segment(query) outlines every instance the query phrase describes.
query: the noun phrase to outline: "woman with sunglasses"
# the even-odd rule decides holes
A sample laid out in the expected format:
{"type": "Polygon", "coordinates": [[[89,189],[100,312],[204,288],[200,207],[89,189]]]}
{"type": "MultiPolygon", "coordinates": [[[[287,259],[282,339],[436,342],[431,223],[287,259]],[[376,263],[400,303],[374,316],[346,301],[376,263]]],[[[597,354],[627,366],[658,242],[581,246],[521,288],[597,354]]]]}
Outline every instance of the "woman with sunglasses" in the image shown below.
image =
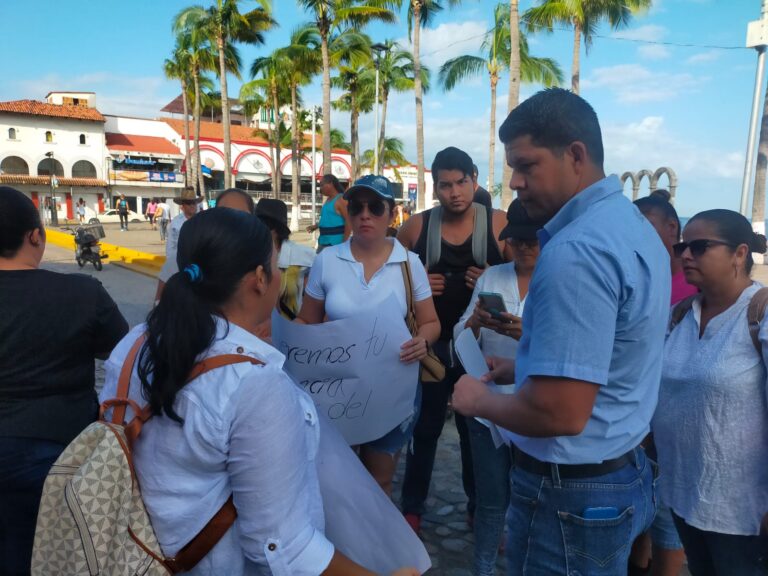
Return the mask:
{"type": "MultiPolygon", "coordinates": [[[[506,241],[503,253],[506,263],[489,267],[477,281],[468,307],[454,328],[454,341],[465,328],[472,329],[485,356],[492,356],[514,360],[522,328],[521,319],[524,303],[539,253],[537,231],[547,222],[531,220],[519,199],[514,199],[507,212],[507,225],[501,232],[499,239],[506,241]],[[494,316],[482,305],[481,294],[486,292],[496,293],[502,296],[507,311],[494,316]]],[[[475,549],[474,556],[474,576],[495,576],[496,562],[510,498],[509,479],[511,460],[508,446],[496,447],[489,428],[477,419],[469,418],[467,422],[470,442],[477,500],[474,518],[475,549]]],[[[513,385],[499,387],[512,389],[513,385]]]]}
{"type": "Polygon", "coordinates": [[[693,575],[731,575],[748,576],[767,573],[760,563],[762,551],[759,533],[761,519],[768,510],[768,402],[766,396],[766,355],[768,351],[768,321],[759,325],[759,353],[750,335],[747,312],[751,299],[762,286],[751,280],[752,253],[766,253],[766,238],[755,234],[746,218],[731,210],[711,210],[694,215],[683,231],[683,241],[675,245],[674,254],[681,259],[686,280],[700,290],[683,316],[673,310],[671,327],[667,337],[658,406],[652,424],[659,462],[664,478],[660,486],[661,500],[671,509],[693,575]]]}
{"type": "MultiPolygon", "coordinates": [[[[352,237],[344,243],[326,248],[318,255],[311,270],[302,305],[297,320],[309,324],[315,324],[353,316],[362,310],[375,308],[394,294],[401,308],[401,315],[404,319],[408,310],[401,264],[407,260],[412,273],[414,309],[418,327],[418,333],[401,347],[400,361],[406,363],[417,362],[426,356],[428,348],[439,336],[440,326],[435,310],[425,269],[415,254],[409,252],[395,239],[387,237],[387,230],[393,218],[394,199],[389,180],[381,176],[368,175],[361,178],[345,193],[352,230],[352,237]]],[[[391,493],[393,477],[399,452],[411,437],[417,419],[420,401],[418,382],[414,382],[414,414],[383,437],[358,447],[360,458],[373,477],[387,494],[391,493]]]]}

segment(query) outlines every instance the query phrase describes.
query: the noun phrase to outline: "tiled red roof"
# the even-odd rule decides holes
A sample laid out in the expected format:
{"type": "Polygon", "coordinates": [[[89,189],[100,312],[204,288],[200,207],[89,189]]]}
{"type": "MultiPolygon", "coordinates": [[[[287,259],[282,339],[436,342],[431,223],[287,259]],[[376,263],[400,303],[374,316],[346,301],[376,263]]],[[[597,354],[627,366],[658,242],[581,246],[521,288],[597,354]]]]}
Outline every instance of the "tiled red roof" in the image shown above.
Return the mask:
{"type": "Polygon", "coordinates": [[[106,140],[107,146],[110,150],[130,152],[138,152],[158,154],[166,154],[182,156],[181,151],[174,145],[165,138],[116,133],[106,133],[106,140]]]}
{"type": "MultiPolygon", "coordinates": [[[[269,143],[267,139],[256,135],[257,129],[244,126],[232,125],[230,133],[233,142],[246,143],[261,146],[268,147],[269,143]]],[[[201,121],[200,130],[200,139],[213,140],[223,142],[223,124],[209,121],[201,121]]],[[[184,121],[180,119],[161,118],[179,134],[183,137],[184,131],[184,121]]],[[[305,147],[311,146],[312,134],[304,134],[304,139],[303,143],[305,147]]],[[[316,146],[318,151],[321,151],[322,143],[322,138],[320,134],[316,134],[316,146]]],[[[333,149],[332,152],[339,154],[349,154],[349,151],[341,149],[333,149]]],[[[194,137],[193,126],[193,122],[190,120],[190,139],[194,137]]]]}
{"type": "Polygon", "coordinates": [[[96,109],[79,106],[50,104],[33,100],[17,100],[15,101],[0,102],[0,112],[29,115],[53,117],[92,121],[104,122],[106,118],[96,109]]]}
{"type": "MultiPolygon", "coordinates": [[[[37,185],[50,187],[50,176],[44,176],[14,175],[6,174],[0,174],[0,184],[26,185],[37,185]]],[[[59,187],[106,187],[107,182],[103,180],[95,178],[71,178],[57,177],[59,187]]]]}

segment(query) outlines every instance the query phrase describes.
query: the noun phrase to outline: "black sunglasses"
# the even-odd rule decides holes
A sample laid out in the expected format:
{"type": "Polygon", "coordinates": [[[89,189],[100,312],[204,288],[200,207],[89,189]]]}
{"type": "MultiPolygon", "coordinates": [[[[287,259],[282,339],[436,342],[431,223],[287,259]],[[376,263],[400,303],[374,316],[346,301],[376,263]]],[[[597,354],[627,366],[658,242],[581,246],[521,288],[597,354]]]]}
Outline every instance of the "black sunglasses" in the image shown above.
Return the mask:
{"type": "Polygon", "coordinates": [[[725,241],[706,239],[699,239],[689,242],[682,242],[678,243],[673,246],[673,252],[676,257],[681,257],[686,250],[689,249],[693,257],[700,257],[711,247],[722,245],[734,248],[737,247],[733,244],[725,241]]]}
{"type": "Polygon", "coordinates": [[[514,246],[520,247],[524,246],[528,248],[534,248],[538,246],[539,242],[537,238],[521,239],[516,238],[512,237],[508,237],[506,241],[514,246]]]}
{"type": "Polygon", "coordinates": [[[380,199],[373,199],[375,200],[365,202],[357,200],[350,200],[348,204],[348,211],[351,216],[356,216],[361,215],[366,205],[370,214],[376,217],[382,216],[386,210],[386,205],[384,201],[380,199]]]}
{"type": "Polygon", "coordinates": [[[197,204],[197,201],[195,200],[182,200],[181,203],[183,205],[193,205],[197,204]]]}

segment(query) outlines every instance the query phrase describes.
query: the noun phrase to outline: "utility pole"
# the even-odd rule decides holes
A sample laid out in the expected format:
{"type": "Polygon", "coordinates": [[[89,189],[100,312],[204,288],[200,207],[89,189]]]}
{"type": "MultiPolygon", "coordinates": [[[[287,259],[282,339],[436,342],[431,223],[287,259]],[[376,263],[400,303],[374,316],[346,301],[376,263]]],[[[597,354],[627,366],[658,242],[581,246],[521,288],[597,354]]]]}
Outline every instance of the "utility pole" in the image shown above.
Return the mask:
{"type": "Polygon", "coordinates": [[[757,128],[765,64],[766,50],[768,46],[768,0],[762,0],[761,19],[748,23],[746,47],[756,49],[758,53],[757,67],[750,122],[740,205],[740,212],[748,218],[748,202],[750,182],[752,178],[752,173],[755,149],[755,135],[757,128]]]}
{"type": "Polygon", "coordinates": [[[55,163],[54,154],[51,150],[44,155],[50,159],[50,199],[51,221],[51,226],[59,226],[57,209],[55,199],[55,189],[57,185],[57,181],[55,173],[55,163]]]}
{"type": "Polygon", "coordinates": [[[316,117],[317,111],[316,106],[312,105],[312,118],[312,165],[311,194],[312,212],[311,219],[312,225],[316,224],[316,180],[317,180],[315,167],[316,163],[316,117]]]}

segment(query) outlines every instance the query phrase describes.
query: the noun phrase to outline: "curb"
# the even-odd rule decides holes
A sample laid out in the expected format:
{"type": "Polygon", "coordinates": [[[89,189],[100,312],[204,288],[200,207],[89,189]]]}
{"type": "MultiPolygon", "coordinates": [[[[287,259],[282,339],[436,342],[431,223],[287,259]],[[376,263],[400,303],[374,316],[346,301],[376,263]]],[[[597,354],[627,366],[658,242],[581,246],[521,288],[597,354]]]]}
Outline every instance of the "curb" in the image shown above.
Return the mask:
{"type": "MultiPolygon", "coordinates": [[[[107,256],[107,261],[149,276],[156,277],[166,260],[165,256],[147,253],[112,244],[101,242],[100,244],[102,253],[107,256]]],[[[75,246],[73,235],[48,228],[46,232],[46,240],[54,245],[75,251],[75,246]]]]}

